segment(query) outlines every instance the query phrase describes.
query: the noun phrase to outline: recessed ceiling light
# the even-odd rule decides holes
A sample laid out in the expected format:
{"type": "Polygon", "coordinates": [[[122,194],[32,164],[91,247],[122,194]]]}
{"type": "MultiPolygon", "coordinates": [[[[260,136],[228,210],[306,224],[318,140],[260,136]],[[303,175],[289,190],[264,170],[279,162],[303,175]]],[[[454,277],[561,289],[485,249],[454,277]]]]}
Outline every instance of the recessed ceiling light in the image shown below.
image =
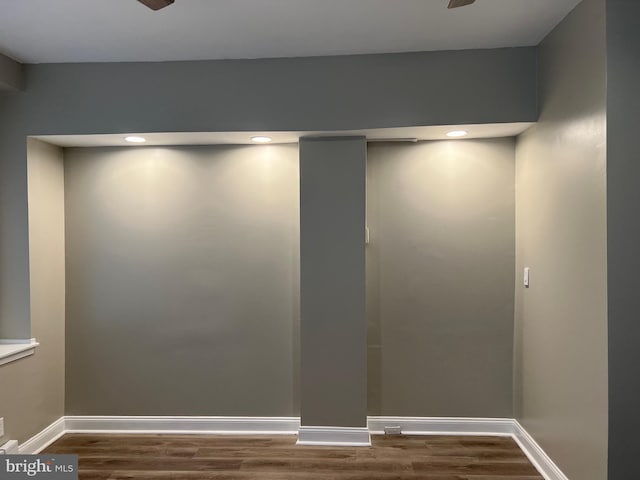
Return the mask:
{"type": "Polygon", "coordinates": [[[147,140],[143,137],[137,136],[128,136],[124,138],[125,141],[131,143],[145,143],[146,141],[147,140]]]}
{"type": "Polygon", "coordinates": [[[452,138],[459,137],[463,137],[469,134],[468,133],[468,132],[464,130],[453,130],[455,131],[451,131],[446,134],[447,137],[454,137],[452,138]]]}
{"type": "Polygon", "coordinates": [[[251,137],[251,141],[255,143],[269,143],[273,140],[272,139],[271,137],[263,136],[253,136],[255,137],[251,137]]]}

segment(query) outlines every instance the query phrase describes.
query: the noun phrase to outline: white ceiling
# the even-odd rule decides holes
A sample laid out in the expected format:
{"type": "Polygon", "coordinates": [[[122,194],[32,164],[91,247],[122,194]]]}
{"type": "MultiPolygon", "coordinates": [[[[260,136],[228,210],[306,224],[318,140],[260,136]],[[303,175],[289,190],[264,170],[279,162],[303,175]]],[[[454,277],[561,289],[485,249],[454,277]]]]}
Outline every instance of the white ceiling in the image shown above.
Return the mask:
{"type": "Polygon", "coordinates": [[[449,0],[181,0],[161,11],[153,12],[134,0],[0,0],[0,51],[20,61],[30,63],[193,60],[204,59],[281,57],[505,47],[536,45],[581,0],[477,0],[474,5],[452,10],[445,8],[449,0]]]}
{"type": "Polygon", "coordinates": [[[131,132],[124,134],[66,135],[47,135],[34,137],[46,142],[63,147],[143,146],[200,145],[232,144],[239,145],[252,144],[251,137],[265,135],[271,137],[274,144],[297,143],[300,137],[307,136],[366,136],[369,141],[428,140],[447,140],[446,133],[453,130],[464,130],[468,132],[466,139],[511,137],[519,135],[532,125],[532,123],[515,123],[416,127],[390,128],[344,131],[322,132],[214,132],[155,133],[131,132]],[[143,144],[134,144],[128,143],[123,139],[128,135],[141,135],[148,141],[143,144]]]}

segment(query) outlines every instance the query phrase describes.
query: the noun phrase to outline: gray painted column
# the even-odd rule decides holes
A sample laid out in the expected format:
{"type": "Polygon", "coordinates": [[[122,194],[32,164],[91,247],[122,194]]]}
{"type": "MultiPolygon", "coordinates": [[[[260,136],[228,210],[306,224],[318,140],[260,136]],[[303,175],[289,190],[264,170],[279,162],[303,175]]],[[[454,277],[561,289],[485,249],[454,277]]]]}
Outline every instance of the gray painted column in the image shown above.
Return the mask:
{"type": "Polygon", "coordinates": [[[0,92],[5,91],[11,91],[15,92],[23,89],[23,68],[22,64],[4,55],[0,54],[0,92]]]}
{"type": "Polygon", "coordinates": [[[299,442],[305,444],[323,442],[356,444],[367,443],[369,439],[366,429],[367,416],[367,338],[365,314],[365,244],[364,239],[366,204],[366,139],[362,137],[300,139],[300,203],[301,307],[301,427],[299,442]]]}

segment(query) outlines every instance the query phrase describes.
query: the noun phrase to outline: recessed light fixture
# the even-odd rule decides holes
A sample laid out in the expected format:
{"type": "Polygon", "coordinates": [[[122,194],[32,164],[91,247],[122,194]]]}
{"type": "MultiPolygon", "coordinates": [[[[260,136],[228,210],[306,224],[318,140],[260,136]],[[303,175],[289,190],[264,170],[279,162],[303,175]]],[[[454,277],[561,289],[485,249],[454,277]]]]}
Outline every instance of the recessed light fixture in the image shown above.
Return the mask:
{"type": "Polygon", "coordinates": [[[137,136],[128,136],[124,138],[125,141],[131,143],[145,143],[146,141],[147,140],[143,137],[137,136]]]}
{"type": "Polygon", "coordinates": [[[457,138],[458,137],[463,137],[469,134],[468,133],[468,132],[464,130],[453,130],[455,131],[451,131],[446,134],[447,137],[457,138]]]}
{"type": "Polygon", "coordinates": [[[253,136],[255,137],[251,137],[251,141],[255,143],[269,143],[273,140],[272,139],[271,137],[263,136],[253,136]]]}

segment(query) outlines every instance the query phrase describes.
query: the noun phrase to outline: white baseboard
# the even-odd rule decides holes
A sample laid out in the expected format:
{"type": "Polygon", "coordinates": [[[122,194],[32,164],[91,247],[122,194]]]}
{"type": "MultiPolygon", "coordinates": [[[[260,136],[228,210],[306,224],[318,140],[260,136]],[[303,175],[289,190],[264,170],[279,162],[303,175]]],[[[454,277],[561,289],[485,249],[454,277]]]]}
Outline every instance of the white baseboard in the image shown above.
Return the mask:
{"type": "Polygon", "coordinates": [[[517,420],[512,420],[514,429],[513,437],[530,461],[546,480],[569,480],[558,467],[544,451],[540,446],[522,426],[517,420]]]}
{"type": "Polygon", "coordinates": [[[511,436],[516,442],[545,480],[569,480],[538,444],[515,419],[419,417],[368,417],[368,427],[300,427],[300,417],[236,417],[150,416],[69,416],[61,418],[19,446],[20,454],[37,454],[66,433],[173,434],[298,434],[298,445],[371,446],[370,434],[384,434],[384,427],[401,427],[402,433],[410,435],[490,435],[511,436]]]}
{"type": "Polygon", "coordinates": [[[18,441],[16,440],[10,440],[5,443],[1,445],[0,446],[0,454],[9,454],[7,455],[19,454],[19,450],[18,441]]]}
{"type": "Polygon", "coordinates": [[[462,418],[432,417],[375,417],[368,417],[368,429],[373,434],[384,434],[384,427],[401,427],[402,434],[413,435],[431,435],[435,434],[446,435],[497,435],[508,436],[514,433],[513,419],[495,418],[462,418]]]}
{"type": "Polygon", "coordinates": [[[301,426],[298,433],[298,445],[344,446],[371,446],[371,441],[370,434],[367,427],[334,427],[320,426],[316,427],[306,426],[301,426]]]}
{"type": "Polygon", "coordinates": [[[66,433],[65,428],[65,418],[62,417],[34,436],[19,446],[19,454],[37,454],[66,433]]]}
{"type": "Polygon", "coordinates": [[[65,416],[66,429],[68,433],[160,433],[187,434],[296,434],[300,425],[299,417],[233,417],[157,416],[65,416]]]}

